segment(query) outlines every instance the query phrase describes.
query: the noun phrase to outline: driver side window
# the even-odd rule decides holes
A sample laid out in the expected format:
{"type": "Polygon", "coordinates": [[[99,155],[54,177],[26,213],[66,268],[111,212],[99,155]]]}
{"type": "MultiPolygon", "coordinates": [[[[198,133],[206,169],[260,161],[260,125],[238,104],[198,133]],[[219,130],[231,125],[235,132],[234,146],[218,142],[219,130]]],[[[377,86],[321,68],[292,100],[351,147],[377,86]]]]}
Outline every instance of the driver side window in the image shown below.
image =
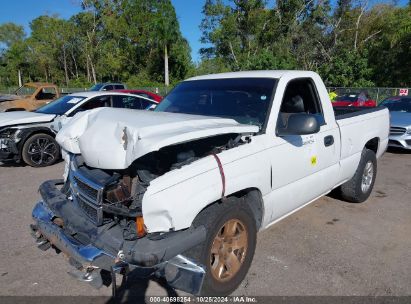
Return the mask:
{"type": "Polygon", "coordinates": [[[314,114],[317,118],[320,125],[324,125],[325,123],[323,112],[321,106],[315,86],[314,82],[309,78],[299,78],[301,79],[296,79],[289,82],[284,93],[282,102],[277,123],[277,127],[283,127],[287,125],[288,119],[292,114],[301,113],[314,114]]]}
{"type": "Polygon", "coordinates": [[[111,96],[99,96],[94,98],[93,98],[82,105],[72,112],[69,116],[71,117],[75,115],[76,113],[101,107],[111,107],[111,96]]]}

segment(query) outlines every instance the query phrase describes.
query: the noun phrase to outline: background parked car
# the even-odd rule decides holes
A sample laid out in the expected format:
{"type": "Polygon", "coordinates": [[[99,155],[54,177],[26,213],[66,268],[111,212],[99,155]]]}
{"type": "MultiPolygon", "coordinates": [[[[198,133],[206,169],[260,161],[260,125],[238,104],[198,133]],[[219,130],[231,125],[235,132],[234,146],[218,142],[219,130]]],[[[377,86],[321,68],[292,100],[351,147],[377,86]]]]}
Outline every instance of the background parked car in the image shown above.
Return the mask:
{"type": "Polygon", "coordinates": [[[61,127],[71,119],[76,113],[100,107],[128,108],[133,109],[147,109],[157,104],[153,101],[141,96],[115,92],[82,92],[64,96],[40,108],[34,112],[19,111],[4,113],[0,113],[0,161],[22,161],[27,164],[34,167],[42,167],[51,165],[59,159],[60,153],[60,149],[55,139],[55,135],[61,127]]]}
{"type": "Polygon", "coordinates": [[[23,110],[32,111],[52,101],[60,96],[59,90],[57,86],[53,84],[49,83],[27,83],[18,89],[16,91],[14,94],[0,95],[0,112],[23,110]]]}
{"type": "Polygon", "coordinates": [[[119,90],[126,89],[126,87],[124,84],[120,83],[97,83],[88,90],[91,91],[104,91],[119,90]]]}
{"type": "Polygon", "coordinates": [[[126,89],[124,90],[116,90],[114,91],[125,93],[127,93],[139,95],[153,100],[157,103],[160,103],[163,98],[163,97],[159,95],[149,91],[143,90],[136,90],[126,89]]]}
{"type": "Polygon", "coordinates": [[[388,108],[390,112],[390,127],[389,146],[393,147],[397,147],[407,149],[411,149],[411,97],[407,96],[396,96],[385,99],[380,105],[388,108]]]}
{"type": "Polygon", "coordinates": [[[351,93],[344,95],[336,97],[333,103],[333,106],[336,107],[352,106],[355,107],[376,107],[377,104],[375,100],[371,99],[367,92],[361,92],[359,93],[351,93]]]}

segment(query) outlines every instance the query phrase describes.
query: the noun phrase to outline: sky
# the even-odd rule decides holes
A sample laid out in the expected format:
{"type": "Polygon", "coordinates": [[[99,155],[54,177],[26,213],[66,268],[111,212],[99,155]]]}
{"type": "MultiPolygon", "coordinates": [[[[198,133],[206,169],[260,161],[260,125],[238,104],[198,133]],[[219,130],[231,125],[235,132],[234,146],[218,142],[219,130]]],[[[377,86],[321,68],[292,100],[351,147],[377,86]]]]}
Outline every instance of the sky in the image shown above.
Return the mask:
{"type": "MultiPolygon", "coordinates": [[[[23,25],[27,35],[30,31],[29,25],[30,21],[43,14],[51,15],[56,14],[60,17],[66,19],[81,11],[80,0],[3,0],[0,16],[0,24],[8,22],[13,22],[20,25],[23,25]]],[[[200,39],[201,33],[199,27],[202,17],[201,13],[204,0],[172,0],[178,18],[180,23],[180,28],[183,35],[189,42],[192,52],[193,61],[198,62],[200,58],[199,53],[201,46],[200,39]]]]}
{"type": "MultiPolygon", "coordinates": [[[[24,26],[27,34],[30,33],[29,22],[39,16],[46,14],[50,15],[57,14],[62,18],[68,19],[73,15],[81,11],[80,0],[3,0],[0,16],[0,23],[13,22],[24,26]]],[[[182,34],[188,41],[192,50],[192,56],[194,63],[200,60],[199,50],[202,46],[200,42],[201,33],[199,26],[202,19],[202,7],[205,0],[171,0],[174,6],[180,23],[180,27],[182,34]]],[[[408,0],[398,0],[399,5],[405,5],[408,0]]],[[[373,0],[372,3],[383,2],[387,0],[373,0]]]]}

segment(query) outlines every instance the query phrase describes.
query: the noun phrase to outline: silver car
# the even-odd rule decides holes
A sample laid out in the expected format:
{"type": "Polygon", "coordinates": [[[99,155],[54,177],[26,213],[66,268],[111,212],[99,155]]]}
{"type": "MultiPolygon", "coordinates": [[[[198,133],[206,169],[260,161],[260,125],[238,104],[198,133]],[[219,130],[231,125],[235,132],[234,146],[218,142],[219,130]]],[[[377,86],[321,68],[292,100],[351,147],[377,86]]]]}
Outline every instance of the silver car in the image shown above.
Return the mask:
{"type": "Polygon", "coordinates": [[[397,147],[411,150],[411,97],[407,96],[398,96],[385,99],[380,105],[389,108],[391,120],[390,126],[389,147],[397,147]]]}

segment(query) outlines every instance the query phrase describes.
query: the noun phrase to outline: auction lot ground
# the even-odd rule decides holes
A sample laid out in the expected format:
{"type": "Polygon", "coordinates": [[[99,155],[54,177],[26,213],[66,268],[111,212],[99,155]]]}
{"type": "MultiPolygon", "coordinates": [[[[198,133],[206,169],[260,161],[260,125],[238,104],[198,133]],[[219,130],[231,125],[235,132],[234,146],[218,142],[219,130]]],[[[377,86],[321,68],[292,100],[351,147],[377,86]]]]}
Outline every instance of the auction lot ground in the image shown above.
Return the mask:
{"type": "MultiPolygon", "coordinates": [[[[392,151],[385,154],[379,163],[379,170],[375,188],[369,200],[362,204],[352,204],[340,201],[327,196],[315,202],[258,235],[258,242],[253,264],[246,278],[234,294],[239,295],[373,295],[411,295],[411,154],[392,151]]],[[[76,281],[65,273],[71,269],[63,255],[58,255],[52,250],[43,252],[36,248],[28,227],[31,222],[31,211],[39,196],[36,189],[43,180],[61,178],[63,167],[63,162],[48,168],[35,169],[30,167],[4,165],[0,164],[0,295],[111,295],[111,289],[104,287],[97,291],[87,284],[76,281]]],[[[138,280],[133,282],[126,293],[137,295],[167,295],[166,289],[153,281],[138,280]]]]}

